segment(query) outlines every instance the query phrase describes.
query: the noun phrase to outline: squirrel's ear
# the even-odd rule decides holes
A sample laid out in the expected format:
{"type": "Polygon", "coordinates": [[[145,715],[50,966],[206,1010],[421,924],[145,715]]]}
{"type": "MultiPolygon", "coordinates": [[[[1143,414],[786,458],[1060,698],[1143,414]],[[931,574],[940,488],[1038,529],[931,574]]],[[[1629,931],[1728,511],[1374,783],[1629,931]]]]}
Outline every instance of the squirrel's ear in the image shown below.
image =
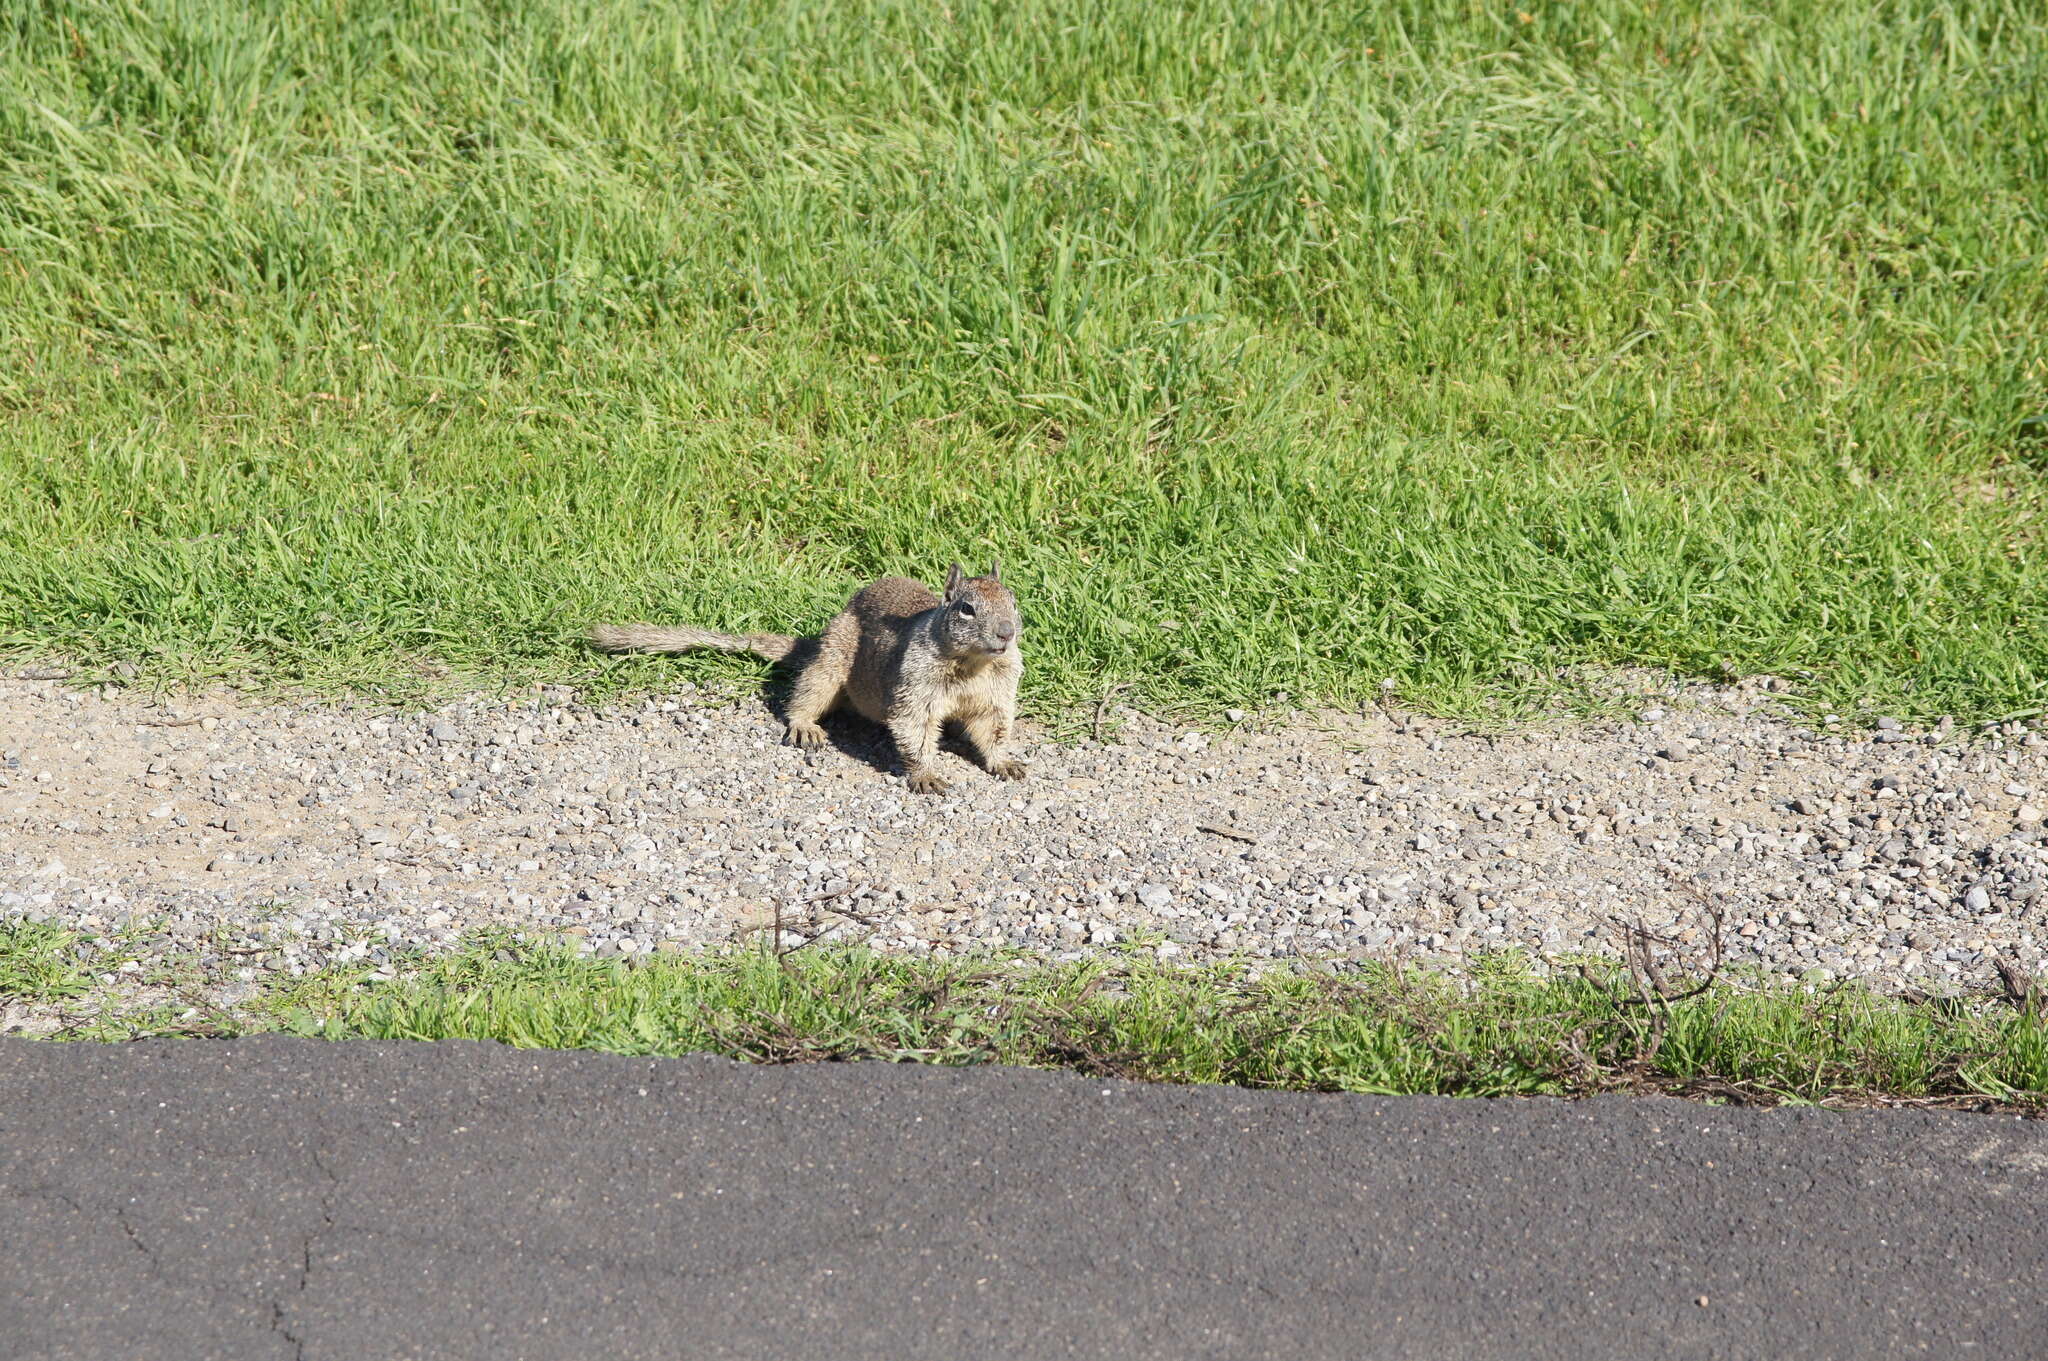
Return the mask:
{"type": "Polygon", "coordinates": [[[945,585],[945,597],[949,600],[956,598],[959,594],[965,582],[965,576],[959,563],[955,562],[950,565],[945,585]]]}
{"type": "Polygon", "coordinates": [[[989,570],[987,574],[989,580],[1000,583],[1000,570],[999,561],[995,560],[991,560],[989,570]]]}

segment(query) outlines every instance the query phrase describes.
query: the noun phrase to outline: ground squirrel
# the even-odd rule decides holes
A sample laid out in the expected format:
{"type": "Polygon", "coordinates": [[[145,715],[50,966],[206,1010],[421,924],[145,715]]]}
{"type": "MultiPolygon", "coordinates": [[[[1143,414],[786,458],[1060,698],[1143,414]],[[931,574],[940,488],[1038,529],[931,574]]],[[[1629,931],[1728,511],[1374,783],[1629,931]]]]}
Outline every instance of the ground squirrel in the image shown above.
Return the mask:
{"type": "Polygon", "coordinates": [[[887,727],[904,761],[910,789],[922,793],[943,793],[948,784],[932,769],[941,729],[947,719],[959,721],[994,775],[1008,781],[1022,778],[1026,770],[1011,752],[1021,665],[1018,605],[993,564],[986,576],[967,578],[956,562],[949,569],[943,599],[918,582],[903,577],[886,577],[858,591],[815,640],[778,635],[731,635],[695,628],[639,624],[593,628],[589,637],[597,647],[614,652],[674,652],[703,648],[754,653],[772,661],[791,660],[797,672],[788,708],[786,743],[814,749],[826,741],[818,720],[836,707],[845,706],[887,727]]]}

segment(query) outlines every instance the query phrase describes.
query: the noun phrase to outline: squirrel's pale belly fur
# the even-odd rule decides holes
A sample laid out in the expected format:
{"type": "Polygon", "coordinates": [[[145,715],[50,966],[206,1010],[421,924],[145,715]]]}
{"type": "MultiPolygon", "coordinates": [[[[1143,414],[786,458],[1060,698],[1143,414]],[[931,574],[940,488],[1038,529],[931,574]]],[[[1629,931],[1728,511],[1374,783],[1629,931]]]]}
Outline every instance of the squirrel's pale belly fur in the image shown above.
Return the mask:
{"type": "Polygon", "coordinates": [[[610,651],[665,652],[702,648],[752,652],[772,660],[790,660],[797,670],[789,706],[787,743],[805,747],[821,746],[826,738],[817,721],[836,708],[848,708],[889,728],[905,764],[911,788],[920,792],[942,792],[947,785],[932,769],[942,724],[957,720],[982,754],[990,773],[1009,780],[1026,773],[1012,753],[1018,684],[1022,670],[1016,602],[993,566],[986,577],[967,578],[954,563],[943,597],[907,577],[883,578],[857,592],[814,640],[774,635],[730,635],[696,628],[645,625],[605,626],[591,630],[592,642],[610,651]]]}

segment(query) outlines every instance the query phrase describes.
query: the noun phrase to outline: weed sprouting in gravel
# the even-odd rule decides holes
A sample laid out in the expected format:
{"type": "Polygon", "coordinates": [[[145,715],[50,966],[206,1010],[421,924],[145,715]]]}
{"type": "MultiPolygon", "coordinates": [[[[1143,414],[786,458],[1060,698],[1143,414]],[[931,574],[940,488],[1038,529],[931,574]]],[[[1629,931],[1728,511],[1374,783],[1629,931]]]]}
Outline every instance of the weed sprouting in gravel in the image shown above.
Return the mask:
{"type": "Polygon", "coordinates": [[[0,920],[0,1001],[18,999],[34,1002],[45,1002],[81,995],[92,987],[92,977],[76,953],[78,934],[55,925],[19,920],[0,920]]]}

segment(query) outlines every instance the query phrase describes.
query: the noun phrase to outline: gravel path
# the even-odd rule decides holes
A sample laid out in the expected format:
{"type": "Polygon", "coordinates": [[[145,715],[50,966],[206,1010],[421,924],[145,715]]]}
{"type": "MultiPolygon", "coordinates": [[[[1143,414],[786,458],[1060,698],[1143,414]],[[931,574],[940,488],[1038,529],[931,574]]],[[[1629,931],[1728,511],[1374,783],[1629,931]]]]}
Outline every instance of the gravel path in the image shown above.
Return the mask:
{"type": "Polygon", "coordinates": [[[78,692],[52,680],[0,679],[0,916],[56,920],[104,937],[109,984],[148,975],[151,955],[196,955],[224,989],[337,961],[387,959],[392,946],[447,945],[465,929],[493,925],[567,934],[608,955],[728,942],[781,903],[793,941],[822,933],[894,950],[963,952],[1015,945],[1055,955],[1133,944],[1167,958],[1407,955],[1453,962],[1467,951],[1517,946],[1555,956],[1611,947],[1616,914],[1697,934],[1706,901],[1723,905],[1733,958],[1806,979],[1861,975],[1929,989],[1988,982],[1997,954],[2037,967],[2048,932],[2048,740],[2010,725],[1988,736],[1802,726],[1774,713],[1767,688],[1669,688],[1642,697],[1640,719],[1475,735],[1432,720],[1378,713],[1210,736],[1125,715],[1117,741],[1061,746],[1029,734],[1030,780],[1004,785],[963,764],[943,800],[908,795],[880,732],[848,719],[832,728],[836,746],[809,757],[777,745],[779,726],[760,700],[686,692],[626,708],[593,710],[554,690],[412,713],[307,703],[261,706],[222,692],[159,703],[132,692],[78,692]]]}

